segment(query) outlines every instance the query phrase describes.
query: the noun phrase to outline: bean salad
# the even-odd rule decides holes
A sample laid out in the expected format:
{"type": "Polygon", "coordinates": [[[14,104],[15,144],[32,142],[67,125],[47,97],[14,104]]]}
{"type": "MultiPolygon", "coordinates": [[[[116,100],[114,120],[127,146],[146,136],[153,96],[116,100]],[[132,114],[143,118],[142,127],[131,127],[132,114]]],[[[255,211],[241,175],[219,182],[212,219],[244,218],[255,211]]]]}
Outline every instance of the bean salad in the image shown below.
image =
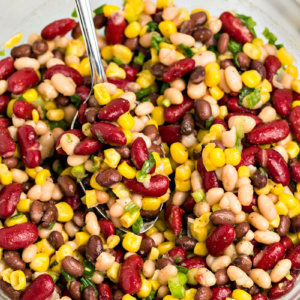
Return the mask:
{"type": "Polygon", "coordinates": [[[91,71],[76,11],[69,18],[57,20],[49,24],[39,33],[31,33],[26,44],[19,44],[22,34],[17,34],[4,44],[0,54],[11,48],[10,55],[0,60],[0,290],[11,300],[177,300],[270,300],[282,298],[294,288],[300,268],[300,84],[297,68],[293,64],[295,59],[267,27],[260,36],[255,31],[255,20],[237,12],[225,11],[218,17],[201,8],[191,11],[174,5],[173,0],[127,0],[122,8],[107,3],[94,10],[94,24],[108,82],[91,85],[91,71]],[[145,232],[143,223],[156,219],[153,227],[145,232]],[[97,205],[105,211],[107,218],[98,215],[97,205]],[[78,117],[74,129],[71,125],[78,111],[78,117]],[[95,94],[85,102],[92,88],[95,94]],[[84,184],[86,191],[82,191],[79,181],[84,184]]]}

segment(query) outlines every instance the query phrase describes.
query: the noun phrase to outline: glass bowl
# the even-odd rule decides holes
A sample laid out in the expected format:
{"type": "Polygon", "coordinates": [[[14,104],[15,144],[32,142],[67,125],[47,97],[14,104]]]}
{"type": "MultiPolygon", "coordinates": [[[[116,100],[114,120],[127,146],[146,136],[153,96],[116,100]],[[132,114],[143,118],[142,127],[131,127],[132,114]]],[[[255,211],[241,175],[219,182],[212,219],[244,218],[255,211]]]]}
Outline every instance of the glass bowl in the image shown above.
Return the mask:
{"type": "MultiPolygon", "coordinates": [[[[258,37],[262,37],[262,33],[265,27],[268,27],[270,31],[276,35],[278,39],[277,42],[284,44],[286,48],[296,59],[295,65],[300,69],[300,1],[286,0],[242,0],[201,0],[203,1],[187,0],[183,1],[173,0],[178,6],[186,8],[190,11],[196,8],[205,8],[213,15],[219,16],[223,11],[228,10],[235,11],[241,14],[250,15],[257,22],[256,29],[258,37]]],[[[23,37],[20,43],[26,43],[29,35],[34,32],[39,34],[46,25],[55,20],[62,18],[70,17],[75,7],[72,0],[12,0],[8,1],[0,0],[2,13],[0,17],[1,34],[0,37],[0,45],[3,45],[10,37],[19,32],[23,32],[23,37]]],[[[115,4],[121,7],[123,2],[118,0],[102,1],[90,0],[91,6],[94,9],[105,3],[115,4]]],[[[300,284],[298,284],[283,300],[295,300],[300,299],[300,284]]],[[[0,299],[8,299],[1,291],[0,292],[0,299]]],[[[10,54],[10,49],[6,49],[6,56],[10,54]]]]}

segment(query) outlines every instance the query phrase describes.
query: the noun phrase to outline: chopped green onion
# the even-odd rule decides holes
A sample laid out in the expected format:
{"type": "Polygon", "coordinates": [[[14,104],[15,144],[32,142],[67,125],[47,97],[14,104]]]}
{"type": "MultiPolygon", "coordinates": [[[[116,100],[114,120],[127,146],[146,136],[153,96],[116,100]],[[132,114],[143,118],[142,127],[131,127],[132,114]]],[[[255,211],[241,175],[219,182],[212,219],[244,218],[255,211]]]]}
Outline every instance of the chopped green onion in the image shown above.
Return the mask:
{"type": "Polygon", "coordinates": [[[54,221],[50,224],[49,229],[52,230],[56,222],[54,221]]]}
{"type": "Polygon", "coordinates": [[[236,138],[236,142],[234,148],[236,148],[236,149],[240,151],[238,152],[242,152],[243,148],[241,140],[242,139],[237,136],[236,138]]]}
{"type": "Polygon", "coordinates": [[[88,175],[84,172],[86,171],[84,167],[84,164],[81,164],[81,165],[73,167],[71,170],[71,172],[72,176],[73,176],[79,181],[80,181],[88,175]]]}
{"type": "Polygon", "coordinates": [[[259,89],[256,89],[251,93],[247,96],[246,100],[250,109],[251,109],[257,105],[257,102],[258,104],[261,98],[260,93],[260,89],[262,88],[257,88],[259,89]]]}
{"type": "Polygon", "coordinates": [[[163,82],[161,86],[160,93],[162,96],[164,93],[164,91],[170,87],[170,84],[166,82],[163,82]]]}
{"type": "Polygon", "coordinates": [[[98,292],[96,288],[96,286],[92,281],[90,278],[85,278],[84,277],[80,278],[80,280],[81,284],[82,282],[81,291],[84,291],[84,289],[91,285],[92,286],[95,288],[95,292],[96,296],[98,296],[98,292]]]}
{"type": "Polygon", "coordinates": [[[254,256],[254,252],[253,251],[248,255],[250,256],[254,256]]]}
{"type": "Polygon", "coordinates": [[[163,100],[162,103],[165,107],[169,107],[171,104],[170,100],[166,98],[166,99],[163,100]]]}
{"type": "Polygon", "coordinates": [[[277,41],[277,37],[272,33],[271,33],[267,27],[266,27],[263,32],[264,33],[262,33],[264,37],[268,40],[268,44],[275,45],[276,41],[277,41]]]}
{"type": "Polygon", "coordinates": [[[149,295],[145,298],[142,298],[142,300],[153,300],[155,298],[156,292],[157,291],[151,291],[149,295]]]}
{"type": "Polygon", "coordinates": [[[52,278],[54,283],[56,283],[59,278],[59,277],[52,272],[48,272],[48,276],[49,274],[52,278]]]}
{"type": "Polygon", "coordinates": [[[244,86],[240,92],[239,93],[239,97],[238,95],[239,100],[240,101],[238,101],[241,106],[242,104],[242,100],[243,102],[244,97],[248,95],[254,91],[254,88],[250,88],[245,86],[245,88],[244,86]]]}
{"type": "Polygon", "coordinates": [[[144,53],[140,52],[139,52],[137,56],[134,57],[134,63],[139,65],[143,65],[145,57],[144,53]]]}
{"type": "Polygon", "coordinates": [[[61,121],[49,121],[49,125],[51,130],[53,130],[55,128],[63,128],[61,129],[66,130],[66,124],[64,120],[59,120],[61,121]]]}
{"type": "Polygon", "coordinates": [[[265,170],[261,167],[260,166],[259,171],[263,174],[267,174],[265,170]]]}
{"type": "Polygon", "coordinates": [[[101,143],[105,144],[105,143],[99,132],[96,133],[98,139],[101,143]]]}
{"type": "Polygon", "coordinates": [[[79,108],[81,104],[81,100],[79,95],[75,93],[74,95],[70,96],[70,101],[78,108],[79,108]]]}
{"type": "Polygon", "coordinates": [[[9,219],[12,220],[20,218],[25,215],[21,214],[23,213],[19,213],[15,215],[10,217],[9,219]]]}
{"type": "Polygon", "coordinates": [[[240,44],[231,39],[230,40],[228,46],[228,50],[233,53],[235,54],[235,53],[243,51],[242,50],[243,46],[240,44]]]}
{"type": "Polygon", "coordinates": [[[284,47],[284,45],[282,44],[276,44],[275,46],[277,50],[278,50],[284,47]]]}
{"type": "Polygon", "coordinates": [[[151,32],[159,30],[158,29],[158,24],[155,22],[151,21],[146,24],[148,26],[147,31],[147,32],[151,32]]]}
{"type": "Polygon", "coordinates": [[[74,9],[71,16],[75,18],[77,18],[78,17],[76,9],[74,9]]]}
{"type": "Polygon", "coordinates": [[[244,25],[251,31],[255,39],[257,37],[256,33],[254,29],[255,25],[256,27],[256,22],[251,18],[253,17],[243,15],[241,14],[236,14],[236,16],[240,19],[243,24],[244,25]]]}
{"type": "Polygon", "coordinates": [[[141,234],[140,233],[144,226],[143,219],[140,215],[139,217],[134,223],[132,226],[132,229],[133,233],[137,234],[141,234]]]}
{"type": "Polygon", "coordinates": [[[84,272],[83,275],[88,277],[92,277],[94,275],[95,271],[95,266],[87,260],[84,260],[83,264],[84,268],[84,272]]]}
{"type": "Polygon", "coordinates": [[[179,272],[185,274],[187,274],[189,270],[188,268],[180,266],[176,266],[176,267],[178,271],[179,272]]]}
{"type": "Polygon", "coordinates": [[[124,208],[124,210],[130,214],[131,215],[132,215],[138,211],[140,210],[140,208],[135,202],[131,201],[131,202],[127,204],[124,208]]]}
{"type": "Polygon", "coordinates": [[[209,129],[211,127],[214,120],[213,116],[212,116],[207,120],[205,121],[205,125],[206,129],[209,129]]]}
{"type": "Polygon", "coordinates": [[[91,166],[91,171],[94,172],[100,170],[100,167],[94,166],[92,168],[91,166]]]}
{"type": "Polygon", "coordinates": [[[67,282],[69,282],[77,277],[73,276],[72,276],[65,272],[64,269],[61,269],[61,273],[67,282]]]}
{"type": "Polygon", "coordinates": [[[93,12],[97,15],[103,14],[103,10],[106,5],[107,4],[103,4],[103,5],[95,9],[93,12]]]}
{"type": "Polygon", "coordinates": [[[184,298],[185,296],[185,292],[184,283],[183,285],[180,281],[181,277],[179,274],[181,274],[187,277],[185,274],[179,273],[174,277],[170,277],[172,278],[168,279],[168,286],[170,290],[172,297],[177,298],[184,298]]]}
{"type": "Polygon", "coordinates": [[[26,101],[26,99],[22,96],[24,95],[21,95],[16,98],[17,102],[18,100],[22,100],[26,101]]]}
{"type": "Polygon", "coordinates": [[[49,267],[50,269],[59,264],[58,263],[57,261],[53,261],[52,265],[51,263],[49,267]]]}
{"type": "Polygon", "coordinates": [[[67,139],[67,142],[69,143],[73,142],[72,141],[70,134],[67,133],[66,135],[67,139]]]}
{"type": "Polygon", "coordinates": [[[122,65],[122,61],[119,57],[115,57],[114,59],[113,57],[113,61],[119,66],[122,65]]]}
{"type": "Polygon", "coordinates": [[[158,52],[160,50],[159,43],[164,42],[166,42],[166,39],[158,34],[157,33],[153,33],[152,36],[152,38],[151,43],[154,48],[157,49],[158,52]]]}
{"type": "Polygon", "coordinates": [[[145,88],[140,90],[136,93],[137,100],[138,98],[139,100],[150,94],[152,92],[152,88],[151,87],[147,87],[149,88],[145,88]]]}
{"type": "Polygon", "coordinates": [[[285,276],[287,280],[290,280],[288,281],[293,280],[293,279],[292,275],[291,277],[290,270],[286,276],[285,276]]]}
{"type": "Polygon", "coordinates": [[[147,102],[151,102],[152,104],[152,101],[150,97],[146,97],[144,98],[138,102],[142,103],[147,102]]]}
{"type": "Polygon", "coordinates": [[[205,202],[205,194],[203,190],[201,189],[198,190],[191,194],[193,198],[195,201],[195,202],[199,203],[200,202],[205,202]]]}
{"type": "Polygon", "coordinates": [[[138,181],[143,179],[146,178],[147,174],[151,171],[154,166],[156,162],[152,153],[150,151],[149,154],[149,159],[144,162],[142,168],[137,174],[137,179],[138,181]]]}
{"type": "Polygon", "coordinates": [[[177,46],[179,50],[183,51],[183,54],[188,58],[192,58],[195,54],[195,52],[189,47],[183,44],[180,44],[177,46]]]}
{"type": "Polygon", "coordinates": [[[1,49],[0,50],[0,56],[5,56],[5,49],[3,48],[1,49]]]}

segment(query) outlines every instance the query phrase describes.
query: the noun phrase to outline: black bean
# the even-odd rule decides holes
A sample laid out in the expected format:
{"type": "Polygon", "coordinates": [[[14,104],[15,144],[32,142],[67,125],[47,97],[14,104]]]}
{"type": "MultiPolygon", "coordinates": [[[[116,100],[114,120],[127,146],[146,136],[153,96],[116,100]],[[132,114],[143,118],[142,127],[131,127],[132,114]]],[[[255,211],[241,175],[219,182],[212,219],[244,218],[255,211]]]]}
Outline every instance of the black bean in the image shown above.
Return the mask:
{"type": "Polygon", "coordinates": [[[171,259],[167,258],[161,258],[157,260],[155,264],[155,268],[159,270],[160,270],[169,265],[174,265],[174,263],[171,259]]]}
{"type": "Polygon", "coordinates": [[[158,130],[157,129],[155,126],[156,125],[147,125],[144,129],[143,131],[144,135],[148,136],[152,142],[153,141],[156,139],[156,138],[158,134],[158,130]]]}
{"type": "Polygon", "coordinates": [[[142,257],[146,257],[150,252],[152,247],[155,247],[155,243],[153,239],[152,238],[147,236],[147,237],[143,239],[140,246],[139,253],[142,257]]]}
{"type": "Polygon", "coordinates": [[[2,163],[6,165],[8,168],[9,169],[17,167],[18,163],[18,159],[14,157],[9,157],[11,158],[3,158],[2,163]]]}
{"type": "Polygon", "coordinates": [[[141,217],[144,219],[151,219],[155,218],[159,215],[160,211],[160,209],[154,210],[145,210],[141,209],[140,212],[141,217]]]}
{"type": "Polygon", "coordinates": [[[23,262],[19,252],[17,251],[10,250],[6,250],[4,253],[4,260],[7,265],[12,268],[16,270],[24,270],[25,268],[25,262],[23,262]]]}
{"type": "Polygon", "coordinates": [[[107,19],[104,15],[105,14],[101,14],[94,16],[93,20],[95,28],[98,29],[100,29],[105,26],[107,19]]]}
{"type": "Polygon", "coordinates": [[[217,44],[217,49],[220,54],[224,54],[227,50],[230,38],[229,34],[227,33],[222,33],[219,38],[217,44]]]}
{"type": "Polygon", "coordinates": [[[18,46],[14,47],[11,51],[11,55],[14,59],[22,57],[30,57],[32,54],[32,48],[30,44],[25,44],[18,46]]]}
{"type": "Polygon", "coordinates": [[[186,20],[180,25],[179,32],[190,35],[192,35],[192,34],[194,27],[194,21],[192,20],[186,20]]]}
{"type": "Polygon", "coordinates": [[[64,53],[59,49],[56,49],[52,50],[52,52],[54,56],[54,58],[57,58],[63,61],[64,61],[64,53]]]}
{"type": "Polygon", "coordinates": [[[130,148],[127,146],[123,146],[119,147],[116,147],[115,150],[120,154],[121,158],[126,159],[128,159],[130,156],[130,148]]]}
{"type": "Polygon", "coordinates": [[[237,54],[237,58],[236,58],[238,65],[239,68],[243,71],[245,71],[249,69],[251,63],[251,59],[244,53],[242,52],[238,52],[237,54]]]}
{"type": "Polygon", "coordinates": [[[81,300],[81,286],[82,286],[81,282],[74,280],[72,280],[69,285],[68,288],[69,291],[72,298],[72,299],[77,300],[81,300]]]}
{"type": "Polygon", "coordinates": [[[264,78],[265,79],[267,74],[265,66],[260,62],[255,60],[254,59],[251,63],[251,69],[256,70],[260,75],[263,81],[264,78]]]}
{"type": "Polygon", "coordinates": [[[26,268],[23,272],[24,272],[25,276],[27,282],[30,282],[32,278],[32,271],[30,269],[26,268]]]}
{"type": "Polygon", "coordinates": [[[122,180],[122,176],[117,170],[113,169],[109,169],[101,172],[97,175],[96,180],[99,185],[103,187],[109,187],[115,184],[120,182],[122,180]]]}
{"type": "Polygon", "coordinates": [[[124,295],[125,294],[121,291],[123,290],[117,290],[113,293],[112,298],[112,300],[122,300],[122,299],[124,295]]]}
{"type": "Polygon", "coordinates": [[[73,221],[75,225],[79,227],[83,227],[85,223],[85,212],[81,210],[74,212],[73,221]]]}
{"type": "Polygon", "coordinates": [[[33,43],[32,47],[32,51],[38,56],[45,54],[48,50],[49,47],[48,46],[47,42],[44,40],[37,40],[33,43]]]}
{"type": "Polygon", "coordinates": [[[73,39],[77,39],[82,35],[81,26],[80,28],[80,24],[78,21],[72,30],[71,35],[73,39]]]}
{"type": "Polygon", "coordinates": [[[233,262],[233,264],[237,267],[241,269],[246,273],[249,273],[251,269],[252,265],[252,262],[249,256],[243,254],[243,255],[238,256],[233,262]]]}
{"type": "Polygon", "coordinates": [[[66,256],[62,261],[62,267],[65,272],[70,275],[76,277],[80,277],[82,276],[84,271],[84,267],[82,263],[74,258],[70,256],[66,256]]]}
{"type": "Polygon", "coordinates": [[[225,285],[229,282],[229,278],[227,274],[227,269],[220,269],[215,272],[216,281],[216,285],[220,286],[224,286],[225,285]]]}
{"type": "Polygon", "coordinates": [[[56,206],[52,205],[54,206],[50,206],[45,212],[43,216],[41,221],[43,222],[41,227],[48,228],[51,224],[52,223],[56,221],[58,217],[58,211],[56,207],[56,206]]]}
{"type": "Polygon", "coordinates": [[[186,113],[183,117],[181,124],[181,133],[184,135],[190,135],[194,130],[194,125],[195,127],[193,115],[190,113],[186,113]]]}
{"type": "Polygon", "coordinates": [[[101,253],[103,250],[103,244],[101,238],[98,236],[94,235],[90,237],[86,246],[85,247],[85,253],[86,257],[90,262],[95,263],[97,259],[97,258],[101,253]]]}
{"type": "Polygon", "coordinates": [[[300,230],[300,215],[298,215],[292,218],[290,224],[291,222],[290,227],[290,232],[294,233],[298,233],[300,230]]]}
{"type": "Polygon", "coordinates": [[[190,15],[191,20],[193,20],[195,25],[195,26],[200,25],[201,25],[205,24],[207,20],[207,16],[206,12],[202,11],[198,12],[197,12],[190,15]]]}
{"type": "Polygon", "coordinates": [[[224,59],[226,60],[222,60],[220,64],[220,68],[225,69],[230,66],[235,66],[231,59],[224,59]]]}
{"type": "Polygon", "coordinates": [[[240,241],[248,232],[250,229],[250,227],[249,223],[245,222],[244,222],[237,224],[235,228],[236,235],[235,238],[236,241],[240,241]]]}
{"type": "Polygon", "coordinates": [[[74,196],[77,190],[77,186],[76,183],[72,177],[67,175],[63,175],[58,177],[57,182],[61,190],[65,196],[70,197],[74,196]]]}
{"type": "Polygon", "coordinates": [[[190,76],[190,81],[194,84],[198,84],[202,82],[205,78],[205,68],[202,66],[197,66],[191,71],[190,76]]]}
{"type": "Polygon", "coordinates": [[[197,241],[193,238],[186,235],[185,235],[180,238],[176,236],[175,245],[183,248],[183,249],[187,251],[191,251],[195,248],[197,241]]]}
{"type": "Polygon", "coordinates": [[[7,296],[12,300],[16,300],[20,299],[21,293],[21,291],[14,290],[14,288],[8,283],[2,280],[0,280],[0,288],[6,296],[7,296]]]}
{"type": "Polygon", "coordinates": [[[85,114],[87,121],[87,122],[91,123],[91,124],[96,122],[98,113],[100,109],[100,107],[90,107],[86,110],[85,114]]]}
{"type": "MultiPolygon", "coordinates": [[[[291,222],[289,216],[285,215],[280,215],[280,222],[278,228],[276,230],[278,234],[282,237],[286,236],[290,228],[291,222]]],[[[293,221],[292,222],[293,224],[293,221]]]]}
{"type": "Polygon", "coordinates": [[[59,103],[59,105],[64,107],[68,105],[70,102],[69,98],[65,96],[61,95],[60,95],[55,99],[57,103],[58,105],[59,103]]]}
{"type": "Polygon", "coordinates": [[[163,151],[161,147],[162,146],[154,145],[152,144],[148,149],[149,152],[156,152],[161,156],[159,157],[163,157],[164,155],[163,151]]]}
{"type": "Polygon", "coordinates": [[[267,184],[268,177],[267,174],[260,169],[257,169],[254,174],[253,177],[253,185],[258,188],[260,189],[265,187],[267,184]]]}
{"type": "Polygon", "coordinates": [[[196,115],[201,119],[199,120],[205,121],[209,119],[212,115],[211,105],[205,100],[203,99],[198,99],[197,101],[196,99],[194,106],[196,115]]]}
{"type": "Polygon", "coordinates": [[[125,40],[124,45],[127,47],[132,51],[136,50],[136,49],[138,45],[138,38],[128,38],[126,39],[125,40]]]}
{"type": "Polygon", "coordinates": [[[44,213],[44,211],[42,203],[39,201],[37,200],[33,202],[30,207],[30,218],[33,223],[38,224],[41,220],[42,217],[44,213]]]}
{"type": "Polygon", "coordinates": [[[195,296],[195,300],[210,300],[212,295],[211,289],[208,287],[203,286],[199,288],[198,288],[197,292],[195,296]]]}
{"type": "Polygon", "coordinates": [[[86,300],[96,300],[99,298],[96,295],[96,289],[92,286],[91,285],[89,286],[84,289],[83,295],[83,299],[86,300]]]}
{"type": "Polygon", "coordinates": [[[193,33],[193,36],[196,41],[199,41],[204,42],[208,40],[212,37],[213,33],[212,32],[209,28],[202,26],[196,26],[193,33]]]}
{"type": "Polygon", "coordinates": [[[60,248],[64,243],[64,241],[63,237],[61,233],[57,231],[53,231],[53,233],[52,231],[49,237],[49,242],[54,249],[56,250],[60,248]]]}
{"type": "Polygon", "coordinates": [[[153,65],[150,70],[153,75],[159,78],[162,77],[163,74],[166,68],[166,66],[162,65],[164,64],[158,63],[154,65],[153,65]]]}

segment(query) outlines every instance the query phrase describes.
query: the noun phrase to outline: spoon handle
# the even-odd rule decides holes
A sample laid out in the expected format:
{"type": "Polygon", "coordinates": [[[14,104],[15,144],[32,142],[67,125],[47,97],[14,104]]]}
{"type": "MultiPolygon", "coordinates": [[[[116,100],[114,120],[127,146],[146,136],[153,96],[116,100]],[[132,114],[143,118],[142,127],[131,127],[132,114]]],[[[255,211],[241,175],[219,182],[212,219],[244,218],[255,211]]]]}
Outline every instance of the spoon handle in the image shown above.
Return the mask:
{"type": "Polygon", "coordinates": [[[95,29],[91,12],[91,9],[89,4],[89,0],[74,0],[77,13],[78,13],[79,21],[86,47],[86,49],[89,59],[91,70],[91,74],[92,86],[99,82],[107,82],[107,80],[103,66],[101,58],[98,44],[96,36],[95,29]]]}

